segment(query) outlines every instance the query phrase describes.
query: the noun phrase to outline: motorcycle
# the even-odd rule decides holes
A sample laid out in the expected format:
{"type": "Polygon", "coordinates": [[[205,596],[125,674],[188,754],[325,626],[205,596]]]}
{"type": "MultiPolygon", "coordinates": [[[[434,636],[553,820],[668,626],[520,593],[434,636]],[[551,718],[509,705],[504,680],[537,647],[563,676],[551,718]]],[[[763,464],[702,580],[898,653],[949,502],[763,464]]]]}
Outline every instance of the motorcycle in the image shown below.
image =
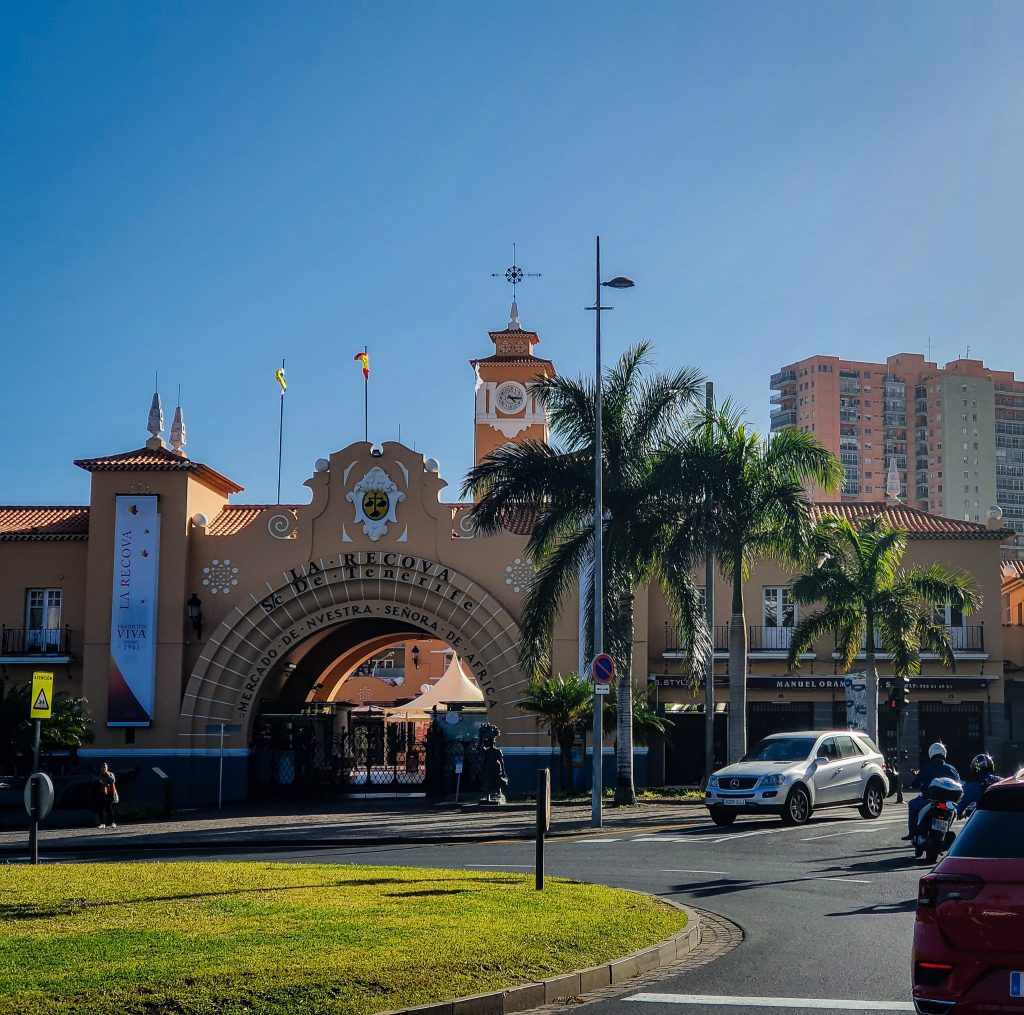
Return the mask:
{"type": "Polygon", "coordinates": [[[933,780],[923,792],[927,802],[920,812],[912,844],[917,858],[925,854],[928,864],[935,864],[940,854],[948,850],[957,836],[952,827],[957,819],[957,803],[963,795],[963,786],[954,779],[942,777],[933,780]]]}

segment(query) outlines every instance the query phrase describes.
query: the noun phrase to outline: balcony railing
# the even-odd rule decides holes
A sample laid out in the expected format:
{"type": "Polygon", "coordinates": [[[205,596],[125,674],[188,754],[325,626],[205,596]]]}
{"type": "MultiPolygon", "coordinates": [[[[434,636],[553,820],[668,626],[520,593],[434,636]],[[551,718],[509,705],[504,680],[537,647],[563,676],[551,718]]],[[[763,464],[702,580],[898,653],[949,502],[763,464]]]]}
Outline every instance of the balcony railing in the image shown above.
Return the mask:
{"type": "Polygon", "coordinates": [[[71,633],[67,626],[63,628],[43,629],[32,629],[0,628],[0,655],[9,656],[64,655],[70,653],[71,633]]]}
{"type": "Polygon", "coordinates": [[[795,425],[797,418],[797,413],[793,410],[784,410],[771,413],[770,420],[772,431],[777,430],[789,426],[795,425]]]}
{"type": "Polygon", "coordinates": [[[784,383],[796,381],[796,373],[792,370],[782,370],[770,376],[770,388],[777,388],[784,383]]]}
{"type": "MultiPolygon", "coordinates": [[[[970,626],[946,626],[954,652],[984,652],[984,625],[972,625],[970,626]]],[[[885,650],[880,646],[876,633],[876,653],[883,654],[885,650]]],[[[862,653],[866,648],[866,637],[861,643],[862,653]]],[[[924,655],[929,655],[926,649],[924,655]]]]}
{"type": "MultiPolygon", "coordinates": [[[[790,649],[794,627],[748,626],[748,653],[764,652],[787,653],[790,649]]],[[[985,652],[984,625],[947,627],[954,652],[985,652]]],[[[671,623],[665,623],[665,652],[685,652],[687,644],[679,627],[671,623]]],[[[729,625],[715,625],[714,634],[714,647],[716,652],[728,652],[729,625]]],[[[884,651],[879,644],[876,648],[876,654],[883,655],[884,651]]],[[[861,651],[862,656],[866,644],[862,640],[861,651]]]]}
{"type": "Polygon", "coordinates": [[[788,652],[792,639],[793,627],[771,627],[758,625],[749,627],[748,652],[788,652]]]}
{"type": "MultiPolygon", "coordinates": [[[[680,628],[676,625],[666,622],[665,627],[665,634],[666,638],[665,647],[665,652],[685,652],[688,644],[680,628]]],[[[714,629],[714,651],[719,652],[728,651],[728,639],[729,625],[716,625],[714,629]]]]}

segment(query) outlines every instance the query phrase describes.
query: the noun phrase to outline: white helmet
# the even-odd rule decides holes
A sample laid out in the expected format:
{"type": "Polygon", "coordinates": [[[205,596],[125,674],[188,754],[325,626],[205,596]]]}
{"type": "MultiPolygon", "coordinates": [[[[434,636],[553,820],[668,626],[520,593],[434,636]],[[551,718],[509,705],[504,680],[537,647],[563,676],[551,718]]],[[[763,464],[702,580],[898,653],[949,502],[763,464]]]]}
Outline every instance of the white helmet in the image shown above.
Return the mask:
{"type": "Polygon", "coordinates": [[[928,754],[929,760],[939,757],[945,759],[947,755],[947,750],[944,744],[940,742],[934,742],[928,749],[928,754]]]}

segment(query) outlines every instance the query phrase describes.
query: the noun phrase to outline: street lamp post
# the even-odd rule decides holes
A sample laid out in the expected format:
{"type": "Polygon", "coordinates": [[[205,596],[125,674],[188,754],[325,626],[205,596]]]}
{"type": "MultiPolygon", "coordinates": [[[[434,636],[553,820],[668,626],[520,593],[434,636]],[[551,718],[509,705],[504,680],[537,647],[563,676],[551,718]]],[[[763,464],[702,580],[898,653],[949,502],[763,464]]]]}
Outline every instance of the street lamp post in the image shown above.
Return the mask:
{"type": "MultiPolygon", "coordinates": [[[[595,311],[596,330],[595,335],[595,446],[594,570],[593,575],[594,616],[593,656],[603,653],[603,511],[602,404],[601,327],[601,311],[614,308],[601,306],[601,286],[619,289],[631,288],[635,283],[622,275],[602,282],[600,263],[600,237],[596,236],[595,305],[586,309],[595,311]]],[[[602,696],[596,693],[596,684],[593,699],[592,811],[592,827],[602,827],[603,757],[602,696]]]]}

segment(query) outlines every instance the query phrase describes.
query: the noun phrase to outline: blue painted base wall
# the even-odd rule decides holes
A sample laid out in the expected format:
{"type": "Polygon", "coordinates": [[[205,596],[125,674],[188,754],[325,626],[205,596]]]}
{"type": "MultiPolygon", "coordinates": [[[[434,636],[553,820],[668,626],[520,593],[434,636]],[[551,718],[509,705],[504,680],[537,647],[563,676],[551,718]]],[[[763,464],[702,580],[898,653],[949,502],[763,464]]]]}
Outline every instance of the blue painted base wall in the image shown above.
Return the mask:
{"type": "MultiPolygon", "coordinates": [[[[126,804],[161,807],[164,803],[165,784],[153,770],[158,769],[166,773],[170,782],[170,805],[175,810],[213,807],[217,805],[220,758],[216,756],[150,755],[142,757],[109,752],[103,755],[118,776],[122,800],[126,804]]],[[[505,763],[510,785],[509,792],[518,795],[532,793],[536,787],[537,769],[550,767],[553,790],[558,793],[562,788],[558,754],[538,753],[505,753],[505,763]]],[[[223,800],[225,804],[243,802],[248,799],[250,758],[236,755],[223,758],[223,800]]],[[[578,792],[589,791],[591,780],[591,756],[587,755],[586,766],[572,769],[573,789],[578,792]]],[[[634,779],[637,789],[647,785],[647,752],[643,751],[634,755],[634,779]]],[[[615,788],[616,769],[614,753],[605,753],[603,757],[603,780],[605,789],[615,788]]],[[[82,758],[97,767],[101,759],[82,758]]],[[[287,794],[287,787],[282,787],[282,795],[287,794]]]]}

